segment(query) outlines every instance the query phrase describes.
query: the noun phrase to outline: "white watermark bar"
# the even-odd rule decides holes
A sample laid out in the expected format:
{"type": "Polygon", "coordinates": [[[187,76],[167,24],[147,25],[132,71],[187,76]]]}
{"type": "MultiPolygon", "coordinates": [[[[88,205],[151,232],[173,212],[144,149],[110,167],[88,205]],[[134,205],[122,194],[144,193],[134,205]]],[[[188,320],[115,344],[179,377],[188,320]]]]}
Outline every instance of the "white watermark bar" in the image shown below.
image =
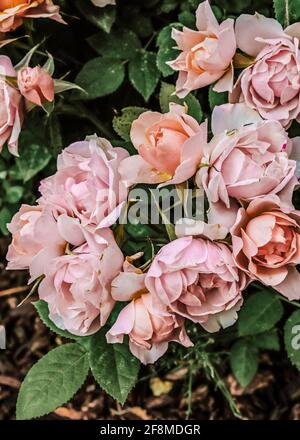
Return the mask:
{"type": "Polygon", "coordinates": [[[5,327],[1,325],[0,326],[0,349],[5,349],[6,347],[6,334],[5,327]]]}
{"type": "Polygon", "coordinates": [[[165,188],[148,190],[141,188],[134,188],[129,193],[128,200],[130,200],[120,216],[119,221],[120,224],[143,224],[158,225],[163,221],[164,224],[174,224],[181,219],[185,217],[191,219],[204,221],[205,211],[205,199],[203,190],[199,189],[174,189],[165,188]]]}

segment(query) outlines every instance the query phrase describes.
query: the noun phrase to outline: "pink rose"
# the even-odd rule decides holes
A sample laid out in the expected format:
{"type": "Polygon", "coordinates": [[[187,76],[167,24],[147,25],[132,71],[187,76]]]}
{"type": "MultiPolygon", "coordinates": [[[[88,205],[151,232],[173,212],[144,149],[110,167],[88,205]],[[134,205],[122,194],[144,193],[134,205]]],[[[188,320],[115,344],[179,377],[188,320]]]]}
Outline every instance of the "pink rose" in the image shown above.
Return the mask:
{"type": "Polygon", "coordinates": [[[182,31],[173,28],[172,32],[172,36],[181,52],[177,59],[168,63],[174,70],[179,71],[179,74],[176,86],[176,95],[183,99],[190,91],[199,89],[213,83],[217,80],[222,79],[215,85],[215,90],[221,92],[221,91],[232,90],[233,80],[233,73],[232,60],[236,50],[236,43],[234,31],[234,23],[233,19],[228,19],[219,24],[215,17],[208,1],[204,1],[199,6],[196,12],[196,20],[197,32],[184,26],[182,31]]]}
{"type": "Polygon", "coordinates": [[[7,269],[15,270],[28,269],[33,259],[43,247],[42,244],[37,241],[35,234],[35,228],[43,214],[43,207],[37,205],[37,206],[22,205],[17,214],[15,214],[11,222],[8,226],[9,231],[12,233],[12,242],[8,249],[7,258],[8,262],[7,269]]]}
{"type": "Polygon", "coordinates": [[[18,154],[18,139],[23,121],[24,113],[22,97],[16,87],[5,79],[6,76],[14,79],[17,74],[10,60],[7,56],[1,55],[0,58],[0,153],[6,141],[8,142],[8,148],[11,153],[17,156],[18,154]]]}
{"type": "Polygon", "coordinates": [[[161,304],[177,314],[189,319],[196,323],[200,323],[207,331],[212,332],[218,331],[221,327],[225,328],[233,324],[237,318],[237,313],[242,303],[242,291],[246,286],[246,276],[238,270],[234,262],[231,250],[226,244],[214,242],[206,239],[187,236],[175,240],[164,246],[155,257],[145,278],[145,285],[154,298],[153,305],[154,309],[163,314],[161,304]]]}
{"type": "Polygon", "coordinates": [[[165,306],[161,307],[160,313],[157,313],[152,307],[152,297],[145,286],[145,274],[131,263],[143,254],[137,254],[126,259],[123,266],[123,270],[112,282],[112,296],[115,301],[131,301],[120,313],[115,323],[109,331],[106,336],[108,343],[122,343],[125,335],[129,335],[129,345],[131,352],[145,364],[153,363],[167,351],[168,343],[172,341],[180,343],[186,347],[193,346],[187,335],[184,326],[184,318],[175,315],[167,310],[165,306]]]}
{"type": "Polygon", "coordinates": [[[242,104],[226,104],[215,108],[212,117],[212,128],[214,136],[209,144],[202,160],[201,166],[196,176],[196,181],[199,187],[203,187],[207,195],[210,205],[209,222],[222,224],[230,227],[234,222],[238,207],[234,199],[244,202],[273,193],[280,202],[283,210],[288,212],[293,209],[292,196],[297,180],[295,176],[296,162],[287,156],[292,147],[292,142],[278,121],[262,121],[257,113],[242,104]]]}
{"type": "Polygon", "coordinates": [[[93,137],[88,140],[72,144],[61,153],[58,158],[58,171],[54,175],[47,178],[42,181],[39,189],[42,195],[40,203],[45,205],[50,204],[60,212],[66,212],[79,218],[83,225],[92,224],[99,227],[107,227],[114,223],[118,218],[127,198],[127,190],[119,175],[118,168],[123,160],[128,157],[128,152],[122,148],[113,147],[106,139],[93,137]]]}
{"type": "Polygon", "coordinates": [[[288,126],[293,119],[298,118],[300,111],[300,70],[299,39],[291,37],[297,25],[292,25],[284,31],[281,26],[276,20],[256,14],[252,15],[241,15],[236,22],[236,32],[237,44],[240,49],[255,58],[252,64],[241,73],[230,97],[230,102],[245,102],[249,107],[257,110],[264,119],[280,121],[283,126],[288,126]]]}
{"type": "Polygon", "coordinates": [[[49,263],[52,259],[65,253],[68,244],[72,246],[78,246],[85,242],[91,233],[87,230],[83,230],[79,223],[79,220],[63,214],[55,218],[54,214],[50,208],[39,205],[34,206],[22,205],[19,211],[13,218],[8,228],[12,235],[12,242],[9,247],[7,255],[8,264],[7,268],[11,270],[30,269],[31,281],[44,274],[49,263]]]}
{"type": "Polygon", "coordinates": [[[51,18],[61,23],[66,24],[62,18],[59,13],[59,6],[55,6],[51,0],[2,0],[0,7],[0,32],[3,33],[8,32],[14,30],[22,24],[24,18],[51,18]]]}
{"type": "Polygon", "coordinates": [[[150,293],[146,293],[138,298],[131,301],[120,313],[115,323],[106,335],[108,343],[122,343],[125,335],[129,335],[129,346],[132,353],[135,356],[144,364],[154,363],[159,358],[167,351],[169,342],[173,341],[181,344],[186,347],[193,346],[183,326],[184,318],[167,312],[163,315],[156,313],[152,308],[152,298],[150,293]]]}
{"type": "Polygon", "coordinates": [[[40,67],[36,67],[32,68],[28,67],[24,67],[18,71],[18,75],[17,80],[19,89],[21,93],[28,101],[41,107],[45,101],[52,102],[54,99],[54,82],[50,74],[40,67]]]}
{"type": "Polygon", "coordinates": [[[133,123],[131,129],[131,140],[134,146],[138,150],[139,155],[129,157],[128,159],[124,160],[119,169],[123,179],[128,186],[137,183],[156,183],[175,184],[183,182],[190,178],[195,172],[198,164],[202,156],[202,151],[207,139],[207,123],[200,124],[192,117],[187,115],[184,107],[176,104],[170,104],[170,112],[163,114],[156,112],[148,111],[141,114],[133,123]]]}
{"type": "Polygon", "coordinates": [[[115,303],[111,295],[111,281],[122,270],[123,256],[114,239],[112,231],[108,229],[101,229],[100,231],[94,232],[90,235],[89,240],[81,245],[70,250],[67,255],[60,256],[52,260],[45,271],[45,277],[39,285],[39,297],[48,303],[49,311],[49,317],[59,328],[67,330],[73,334],[80,336],[85,336],[96,332],[105,324],[113,308],[115,303]]]}
{"type": "Polygon", "coordinates": [[[282,212],[277,200],[273,195],[265,198],[253,200],[246,209],[241,207],[238,213],[236,221],[231,230],[234,257],[237,265],[254,279],[257,279],[267,286],[271,286],[285,296],[290,300],[296,299],[300,299],[300,275],[295,266],[300,263],[300,211],[294,211],[288,214],[282,212]]]}

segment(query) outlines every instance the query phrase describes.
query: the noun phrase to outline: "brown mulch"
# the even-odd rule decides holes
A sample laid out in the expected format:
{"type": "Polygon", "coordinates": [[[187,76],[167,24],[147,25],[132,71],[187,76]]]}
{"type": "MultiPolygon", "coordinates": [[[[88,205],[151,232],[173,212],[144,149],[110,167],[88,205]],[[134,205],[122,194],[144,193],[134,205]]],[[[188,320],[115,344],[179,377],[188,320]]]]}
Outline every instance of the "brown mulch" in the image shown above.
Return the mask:
{"type": "MultiPolygon", "coordinates": [[[[4,239],[0,243],[3,264],[0,266],[0,325],[6,326],[7,338],[7,350],[0,350],[0,420],[15,418],[16,399],[21,382],[32,365],[52,348],[63,342],[60,338],[51,333],[38,318],[33,306],[29,302],[17,309],[18,304],[26,295],[26,290],[20,289],[14,294],[1,295],[2,292],[15,287],[19,288],[26,285],[26,274],[19,272],[5,272],[4,267],[4,257],[6,250],[6,243],[4,239]]],[[[185,418],[187,407],[184,384],[186,379],[186,370],[182,369],[164,377],[141,380],[130,395],[126,404],[122,407],[100,390],[90,376],[83,387],[70,402],[43,419],[70,419],[74,420],[111,419],[176,419],[181,420],[185,418]]],[[[264,354],[261,359],[260,370],[252,384],[245,389],[241,388],[229,372],[225,379],[232,394],[237,401],[239,408],[245,419],[271,419],[300,420],[300,374],[286,361],[286,357],[278,354],[264,354]]],[[[199,420],[214,419],[232,419],[233,417],[223,397],[205,378],[200,371],[193,382],[193,409],[191,418],[199,420]]],[[[141,376],[147,377],[149,369],[143,368],[141,376]]]]}

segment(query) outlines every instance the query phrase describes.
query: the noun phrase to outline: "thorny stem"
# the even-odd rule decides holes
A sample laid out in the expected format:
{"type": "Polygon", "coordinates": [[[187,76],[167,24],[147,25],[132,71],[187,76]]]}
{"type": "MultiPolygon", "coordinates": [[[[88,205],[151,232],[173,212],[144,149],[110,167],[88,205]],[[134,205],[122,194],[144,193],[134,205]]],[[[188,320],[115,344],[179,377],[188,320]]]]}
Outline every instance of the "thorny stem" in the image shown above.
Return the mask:
{"type": "Polygon", "coordinates": [[[150,38],[145,45],[143,49],[146,50],[149,46],[155,37],[156,37],[157,33],[158,32],[154,32],[150,38]]]}
{"type": "Polygon", "coordinates": [[[99,131],[100,133],[101,134],[108,138],[110,138],[112,135],[111,131],[106,127],[102,123],[98,118],[83,105],[76,102],[76,106],[72,105],[64,104],[59,108],[58,106],[57,111],[57,113],[62,112],[73,115],[76,115],[77,117],[87,119],[91,121],[99,131]]]}
{"type": "Polygon", "coordinates": [[[188,379],[187,398],[187,405],[186,416],[186,420],[190,420],[189,419],[192,414],[192,393],[193,375],[194,373],[192,364],[191,366],[190,364],[188,374],[189,372],[188,379]]]}
{"type": "Polygon", "coordinates": [[[202,365],[204,370],[207,377],[213,381],[215,385],[221,392],[227,401],[234,416],[241,419],[242,415],[237,407],[235,399],[232,396],[226,385],[219,375],[213,364],[211,362],[207,353],[203,352],[201,353],[202,361],[202,365]]]}
{"type": "Polygon", "coordinates": [[[170,240],[171,241],[176,239],[177,237],[175,233],[175,229],[174,225],[170,224],[168,219],[164,212],[161,208],[160,209],[159,203],[156,199],[154,194],[151,189],[150,191],[153,197],[154,202],[158,210],[166,229],[166,231],[170,240]]]}
{"type": "Polygon", "coordinates": [[[289,299],[282,296],[278,297],[280,298],[280,300],[288,303],[291,304],[296,307],[300,308],[300,303],[298,303],[294,301],[289,300],[289,299]]]}

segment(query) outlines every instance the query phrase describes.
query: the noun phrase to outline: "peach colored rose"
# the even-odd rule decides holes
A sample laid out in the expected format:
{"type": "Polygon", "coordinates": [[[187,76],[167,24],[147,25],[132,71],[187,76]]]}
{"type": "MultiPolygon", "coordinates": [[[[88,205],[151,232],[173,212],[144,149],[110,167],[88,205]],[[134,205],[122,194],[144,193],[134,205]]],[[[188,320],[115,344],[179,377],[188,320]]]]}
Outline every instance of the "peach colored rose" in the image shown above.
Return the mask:
{"type": "Polygon", "coordinates": [[[206,143],[207,137],[207,126],[206,122],[199,125],[197,121],[192,117],[187,115],[184,107],[176,104],[170,104],[170,112],[163,114],[156,112],[148,111],[141,114],[133,123],[131,129],[131,140],[134,146],[138,151],[139,155],[132,156],[123,161],[119,169],[123,179],[127,186],[137,183],[158,183],[175,184],[183,182],[190,178],[196,171],[197,165],[201,159],[203,147],[206,143]]]}
{"type": "Polygon", "coordinates": [[[295,24],[284,31],[281,26],[276,20],[256,14],[252,15],[241,15],[236,22],[236,34],[237,44],[240,49],[255,58],[248,68],[243,70],[238,79],[233,92],[230,96],[230,102],[244,102],[251,108],[256,109],[264,119],[280,121],[283,126],[288,126],[292,120],[299,117],[300,109],[300,67],[299,38],[292,37],[295,24]]]}
{"type": "Polygon", "coordinates": [[[106,227],[114,223],[118,218],[127,198],[127,189],[119,176],[118,168],[123,160],[128,157],[128,152],[122,148],[113,148],[107,139],[92,137],[85,141],[74,143],[65,149],[58,157],[58,170],[54,175],[47,178],[42,181],[39,189],[42,195],[39,202],[44,205],[50,205],[60,212],[66,212],[70,215],[78,217],[83,225],[91,224],[95,226],[106,227]]]}
{"type": "Polygon", "coordinates": [[[210,203],[209,222],[218,223],[230,227],[234,223],[238,206],[235,200],[248,203],[253,199],[270,194],[274,194],[280,202],[283,210],[287,212],[293,210],[292,198],[293,190],[298,181],[295,175],[296,167],[296,161],[289,159],[288,153],[292,150],[292,143],[286,132],[278,121],[262,121],[257,113],[242,104],[226,104],[215,108],[212,117],[212,128],[214,136],[207,147],[199,170],[196,176],[197,185],[204,188],[210,203]]]}
{"type": "Polygon", "coordinates": [[[114,239],[112,231],[108,229],[102,229],[91,234],[88,241],[79,246],[74,248],[66,255],[59,256],[51,261],[45,271],[45,276],[39,286],[39,297],[48,303],[49,311],[49,318],[60,328],[79,336],[85,336],[96,332],[105,324],[113,308],[115,303],[111,295],[111,282],[122,268],[123,256],[114,239]]]}
{"type": "Polygon", "coordinates": [[[219,24],[212,11],[209,1],[204,1],[199,6],[196,12],[196,21],[197,31],[184,27],[182,31],[173,28],[172,32],[172,36],[181,52],[176,60],[167,63],[175,70],[180,72],[178,78],[176,85],[176,94],[181,98],[185,97],[190,91],[199,89],[215,82],[219,80],[215,87],[215,91],[220,91],[232,90],[233,80],[233,73],[232,60],[236,50],[236,45],[234,29],[234,21],[230,18],[219,24]]]}
{"type": "Polygon", "coordinates": [[[51,18],[61,23],[66,24],[59,13],[59,7],[53,4],[52,0],[2,0],[0,4],[0,32],[5,33],[14,30],[22,24],[24,19],[29,18],[51,18]]]}
{"type": "Polygon", "coordinates": [[[17,78],[18,85],[20,92],[27,100],[36,105],[42,106],[45,101],[52,102],[54,99],[54,81],[48,72],[38,66],[33,68],[28,67],[24,67],[18,71],[17,78]]]}
{"type": "Polygon", "coordinates": [[[289,299],[300,299],[300,275],[295,266],[300,263],[300,211],[294,211],[287,214],[281,210],[277,200],[273,195],[269,197],[253,200],[246,209],[241,207],[238,213],[236,221],[231,230],[232,238],[233,252],[235,259],[237,265],[253,278],[260,281],[267,286],[271,286],[289,299]]]}
{"type": "Polygon", "coordinates": [[[24,111],[22,97],[18,90],[12,83],[8,81],[5,77],[10,77],[13,81],[16,77],[16,72],[10,60],[7,56],[1,55],[0,58],[0,151],[7,140],[8,143],[8,148],[11,153],[17,156],[18,154],[18,139],[23,121],[24,115],[24,111]]]}
{"type": "Polygon", "coordinates": [[[231,249],[226,244],[215,242],[206,239],[187,236],[175,240],[164,246],[155,257],[145,277],[145,286],[153,297],[153,308],[158,313],[164,314],[163,307],[167,307],[167,310],[189,319],[196,323],[200,323],[207,331],[212,332],[218,331],[221,327],[225,328],[233,324],[237,318],[237,313],[242,303],[242,291],[246,286],[247,280],[245,275],[239,271],[234,262],[231,249]]]}

